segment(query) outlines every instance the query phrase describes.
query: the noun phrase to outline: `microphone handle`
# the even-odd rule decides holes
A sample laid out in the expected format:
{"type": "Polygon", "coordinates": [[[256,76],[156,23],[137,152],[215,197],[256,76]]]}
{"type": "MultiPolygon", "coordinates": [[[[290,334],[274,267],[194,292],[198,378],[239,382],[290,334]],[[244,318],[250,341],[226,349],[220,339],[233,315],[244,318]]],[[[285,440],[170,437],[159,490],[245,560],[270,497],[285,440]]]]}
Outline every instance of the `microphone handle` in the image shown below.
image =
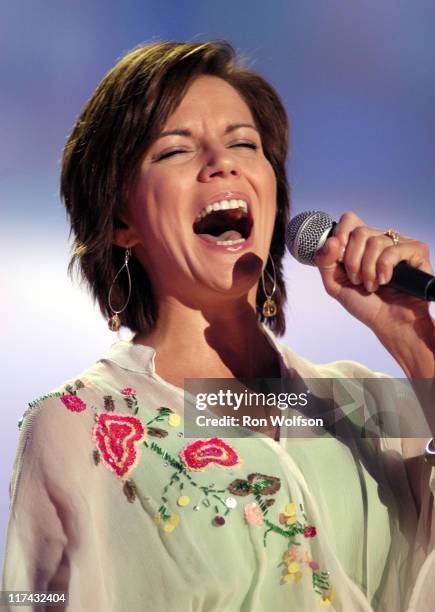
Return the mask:
{"type": "Polygon", "coordinates": [[[435,277],[410,265],[405,261],[401,261],[394,267],[392,279],[386,286],[391,287],[398,290],[429,301],[435,301],[435,277]]]}

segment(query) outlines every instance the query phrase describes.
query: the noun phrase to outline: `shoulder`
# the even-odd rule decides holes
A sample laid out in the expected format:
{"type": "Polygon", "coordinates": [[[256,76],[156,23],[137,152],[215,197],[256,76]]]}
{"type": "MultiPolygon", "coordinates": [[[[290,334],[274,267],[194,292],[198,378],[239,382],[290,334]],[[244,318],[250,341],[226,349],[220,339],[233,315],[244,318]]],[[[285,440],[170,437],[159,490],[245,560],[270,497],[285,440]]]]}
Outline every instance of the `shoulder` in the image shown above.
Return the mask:
{"type": "Polygon", "coordinates": [[[77,375],[72,377],[41,396],[31,401],[18,423],[19,433],[17,455],[15,465],[23,461],[24,454],[31,455],[33,461],[44,461],[49,455],[52,459],[56,454],[61,454],[69,448],[83,441],[83,436],[88,432],[94,421],[95,410],[104,407],[104,398],[110,394],[113,387],[111,379],[107,374],[105,364],[96,364],[77,375]]]}
{"type": "Polygon", "coordinates": [[[28,422],[35,419],[48,422],[54,420],[58,422],[70,419],[72,415],[84,414],[89,407],[100,409],[104,407],[105,398],[115,394],[119,394],[123,387],[122,373],[115,363],[104,356],[93,365],[63,382],[42,395],[29,402],[28,407],[19,422],[20,429],[28,422]]]}
{"type": "MultiPolygon", "coordinates": [[[[46,393],[30,402],[19,423],[19,433],[9,490],[11,505],[16,495],[19,482],[28,490],[33,480],[59,493],[66,485],[80,487],[84,475],[91,471],[95,446],[93,436],[97,413],[115,409],[113,396],[118,387],[116,379],[108,364],[98,362],[91,367],[65,381],[46,393]]],[[[116,404],[121,408],[120,399],[116,404]]]]}
{"type": "Polygon", "coordinates": [[[263,324],[263,329],[270,342],[280,354],[288,371],[292,374],[306,378],[391,378],[387,375],[370,369],[361,363],[351,360],[338,360],[331,362],[319,364],[311,361],[295,352],[275,336],[276,335],[263,324]]]}
{"type": "Polygon", "coordinates": [[[68,415],[81,413],[85,411],[89,403],[101,396],[105,394],[100,385],[95,384],[92,374],[95,368],[91,368],[81,374],[70,378],[41,396],[29,402],[28,407],[19,422],[19,427],[21,431],[27,430],[32,427],[35,420],[46,425],[54,421],[61,423],[63,421],[68,420],[68,415]],[[88,372],[92,376],[87,376],[88,372]]]}
{"type": "Polygon", "coordinates": [[[31,401],[19,422],[19,447],[24,448],[31,441],[35,453],[49,440],[57,447],[70,446],[73,439],[76,444],[82,443],[84,435],[89,436],[89,429],[93,430],[97,416],[103,411],[120,413],[131,412],[136,387],[141,389],[142,393],[147,394],[149,378],[146,371],[137,355],[132,359],[130,354],[132,350],[127,343],[117,342],[95,364],[70,378],[41,396],[31,401]]]}

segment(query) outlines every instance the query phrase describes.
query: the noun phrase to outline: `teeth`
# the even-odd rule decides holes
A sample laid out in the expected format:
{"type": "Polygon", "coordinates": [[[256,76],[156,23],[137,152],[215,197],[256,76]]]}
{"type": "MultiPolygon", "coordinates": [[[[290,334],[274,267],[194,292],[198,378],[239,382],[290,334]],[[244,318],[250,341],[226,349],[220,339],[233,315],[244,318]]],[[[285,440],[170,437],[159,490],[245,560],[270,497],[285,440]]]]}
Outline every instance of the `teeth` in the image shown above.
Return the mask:
{"type": "Polygon", "coordinates": [[[228,246],[238,244],[245,242],[245,240],[246,239],[242,238],[241,239],[225,241],[217,241],[216,243],[217,245],[221,245],[228,246]]]}
{"type": "Polygon", "coordinates": [[[203,218],[212,212],[222,210],[235,209],[242,208],[247,215],[248,207],[247,203],[243,200],[237,199],[232,199],[230,200],[224,200],[207,205],[199,214],[197,218],[202,219],[203,218]]]}

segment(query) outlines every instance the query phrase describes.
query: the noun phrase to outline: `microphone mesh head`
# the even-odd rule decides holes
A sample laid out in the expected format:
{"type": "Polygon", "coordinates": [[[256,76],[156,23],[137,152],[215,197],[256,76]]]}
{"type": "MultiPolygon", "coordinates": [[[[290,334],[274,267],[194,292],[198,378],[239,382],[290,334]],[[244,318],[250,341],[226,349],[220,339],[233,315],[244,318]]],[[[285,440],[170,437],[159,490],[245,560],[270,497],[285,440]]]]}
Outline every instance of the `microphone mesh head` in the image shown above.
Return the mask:
{"type": "Polygon", "coordinates": [[[305,211],[295,216],[290,222],[287,228],[286,235],[286,244],[291,254],[301,263],[314,266],[314,255],[323,245],[335,224],[331,216],[327,213],[319,211],[305,211]]]}

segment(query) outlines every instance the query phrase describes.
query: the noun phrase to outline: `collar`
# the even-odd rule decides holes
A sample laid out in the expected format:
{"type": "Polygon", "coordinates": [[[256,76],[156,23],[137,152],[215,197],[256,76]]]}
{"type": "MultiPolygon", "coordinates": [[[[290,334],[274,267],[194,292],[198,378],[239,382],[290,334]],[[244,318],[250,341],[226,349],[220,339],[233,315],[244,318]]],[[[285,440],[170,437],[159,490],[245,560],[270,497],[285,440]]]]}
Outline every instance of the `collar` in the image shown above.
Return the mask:
{"type": "Polygon", "coordinates": [[[99,361],[102,362],[113,362],[121,368],[130,371],[150,375],[155,374],[155,356],[156,352],[154,348],[140,344],[136,344],[131,341],[123,340],[114,343],[99,361]]]}
{"type": "MultiPolygon", "coordinates": [[[[146,374],[151,376],[156,375],[155,362],[155,357],[156,353],[155,349],[149,346],[134,343],[130,340],[121,340],[114,343],[99,361],[102,362],[113,362],[121,368],[130,371],[138,373],[146,374]]],[[[280,362],[281,377],[286,379],[289,375],[289,371],[295,364],[296,356],[285,346],[278,342],[276,337],[271,330],[268,329],[266,325],[261,324],[261,329],[274,349],[277,351],[280,362]]]]}

